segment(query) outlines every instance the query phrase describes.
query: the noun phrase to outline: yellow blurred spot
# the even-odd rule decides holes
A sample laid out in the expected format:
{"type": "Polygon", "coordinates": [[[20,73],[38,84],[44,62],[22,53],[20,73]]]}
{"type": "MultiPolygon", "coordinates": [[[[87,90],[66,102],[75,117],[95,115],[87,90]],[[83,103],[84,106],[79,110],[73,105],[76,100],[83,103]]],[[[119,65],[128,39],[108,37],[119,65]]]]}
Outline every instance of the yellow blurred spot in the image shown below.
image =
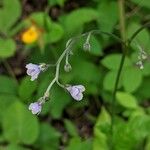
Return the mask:
{"type": "Polygon", "coordinates": [[[32,25],[32,26],[27,29],[27,30],[22,33],[21,39],[25,44],[29,44],[33,43],[38,40],[38,39],[40,35],[40,30],[34,25],[32,25]]]}

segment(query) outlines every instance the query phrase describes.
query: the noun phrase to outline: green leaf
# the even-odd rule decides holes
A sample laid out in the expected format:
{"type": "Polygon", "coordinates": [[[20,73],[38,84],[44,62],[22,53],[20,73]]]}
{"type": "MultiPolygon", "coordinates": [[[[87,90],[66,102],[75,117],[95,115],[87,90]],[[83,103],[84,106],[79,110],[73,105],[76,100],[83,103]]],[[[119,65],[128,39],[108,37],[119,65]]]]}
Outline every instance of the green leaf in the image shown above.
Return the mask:
{"type": "Polygon", "coordinates": [[[6,111],[8,106],[11,106],[14,102],[19,100],[16,96],[7,94],[0,94],[0,111],[1,109],[0,114],[0,119],[1,117],[0,121],[0,123],[3,116],[6,117],[2,114],[5,114],[5,110],[6,111]]]}
{"type": "Polygon", "coordinates": [[[114,2],[110,1],[112,2],[108,1],[101,1],[103,2],[99,3],[98,8],[98,10],[99,14],[98,12],[99,17],[98,21],[100,29],[100,30],[104,31],[111,32],[114,30],[114,27],[117,22],[118,18],[118,7],[117,2],[113,1],[114,2]],[[105,19],[108,18],[110,19],[105,19]],[[109,4],[109,8],[108,6],[109,4]]]}
{"type": "MultiPolygon", "coordinates": [[[[117,71],[109,71],[105,76],[103,82],[103,86],[105,90],[112,91],[114,89],[116,77],[117,75],[117,71]]],[[[118,88],[119,86],[119,89],[122,85],[122,80],[120,80],[118,88]]]]}
{"type": "Polygon", "coordinates": [[[84,141],[81,140],[80,137],[76,137],[72,138],[69,142],[69,144],[66,149],[67,150],[86,150],[84,149],[88,150],[92,150],[92,143],[90,139],[88,139],[84,141]]]}
{"type": "MultiPolygon", "coordinates": [[[[140,44],[142,47],[146,47],[145,48],[150,46],[149,40],[150,42],[150,36],[148,31],[146,28],[140,32],[134,39],[132,43],[131,43],[133,48],[136,50],[139,50],[136,45],[136,43],[140,44]]],[[[142,27],[142,25],[141,25],[137,22],[133,22],[129,24],[127,30],[127,35],[129,39],[138,29],[142,27]]]]}
{"type": "MultiPolygon", "coordinates": [[[[22,146],[17,145],[13,144],[9,144],[5,149],[6,150],[30,150],[30,149],[22,147],[22,146]]],[[[2,148],[2,150],[3,150],[3,149],[2,148]]]]}
{"type": "Polygon", "coordinates": [[[51,28],[51,30],[47,33],[44,34],[45,42],[48,43],[54,43],[58,41],[62,38],[64,34],[64,30],[63,30],[62,26],[56,23],[52,23],[51,28]]]}
{"type": "Polygon", "coordinates": [[[142,6],[150,9],[150,2],[147,0],[141,0],[143,1],[139,0],[131,0],[131,1],[140,6],[142,6]]]}
{"type": "Polygon", "coordinates": [[[108,150],[107,136],[106,134],[109,130],[110,128],[111,118],[109,114],[104,107],[102,107],[101,111],[97,119],[96,123],[94,127],[94,137],[93,146],[93,150],[99,150],[100,147],[101,149],[102,150],[108,150]]]}
{"type": "Polygon", "coordinates": [[[71,12],[71,13],[67,15],[64,21],[65,27],[65,28],[67,31],[67,33],[71,33],[72,34],[80,28],[86,23],[88,23],[92,21],[97,19],[98,18],[98,14],[97,11],[93,10],[95,9],[87,8],[81,8],[76,10],[75,10],[71,12]]]}
{"type": "Polygon", "coordinates": [[[7,34],[7,33],[9,34],[8,30],[9,32],[9,30],[19,18],[21,14],[21,6],[19,0],[1,0],[2,6],[0,9],[0,19],[1,17],[0,26],[0,30],[3,34],[3,32],[7,34]]]}
{"type": "Polygon", "coordinates": [[[64,121],[65,127],[70,135],[70,136],[74,136],[72,137],[77,136],[78,136],[78,132],[77,129],[73,123],[74,122],[69,121],[71,120],[65,119],[64,121]]]}
{"type": "Polygon", "coordinates": [[[13,143],[17,143],[30,144],[34,143],[38,136],[39,130],[39,126],[38,121],[35,115],[34,117],[30,111],[28,111],[28,108],[24,106],[21,102],[17,101],[16,101],[9,107],[8,108],[4,115],[2,122],[3,132],[4,130],[4,136],[6,140],[13,143]]]}
{"type": "Polygon", "coordinates": [[[34,21],[37,26],[38,24],[38,26],[43,28],[44,29],[48,31],[52,30],[51,29],[52,22],[50,17],[46,14],[43,12],[36,12],[32,13],[29,17],[29,19],[27,18],[24,23],[27,25],[25,26],[30,25],[31,25],[31,21],[34,21]]]}
{"type": "Polygon", "coordinates": [[[17,95],[17,91],[18,85],[17,84],[13,79],[3,75],[0,75],[0,85],[1,83],[0,88],[0,93],[4,94],[8,94],[17,95]]]}
{"type": "Polygon", "coordinates": [[[5,39],[5,40],[0,38],[0,56],[1,58],[5,58],[13,56],[16,50],[16,45],[14,41],[15,40],[9,39],[5,39]]]}
{"type": "Polygon", "coordinates": [[[117,92],[116,97],[119,104],[127,108],[133,109],[138,107],[137,103],[137,99],[132,95],[128,93],[122,92],[117,92]]]}
{"type": "Polygon", "coordinates": [[[123,85],[125,89],[125,91],[130,92],[135,92],[141,84],[142,82],[142,74],[140,69],[134,68],[133,67],[131,68],[125,69],[123,73],[122,79],[123,85]]]}
{"type": "Polygon", "coordinates": [[[59,141],[61,134],[53,127],[49,124],[43,123],[42,123],[40,127],[40,134],[38,140],[36,142],[36,146],[41,149],[48,150],[57,150],[59,146],[59,141]]]}
{"type": "Polygon", "coordinates": [[[30,99],[32,95],[35,91],[37,87],[37,82],[36,81],[32,82],[29,77],[24,77],[26,78],[23,78],[21,82],[19,88],[19,92],[18,90],[20,98],[27,101],[30,100],[30,99]]]}
{"type": "Polygon", "coordinates": [[[49,5],[53,6],[56,5],[64,6],[64,2],[65,4],[66,0],[48,0],[49,5]]]}
{"type": "Polygon", "coordinates": [[[102,50],[101,43],[96,39],[97,38],[92,36],[90,39],[90,43],[91,47],[90,53],[95,55],[98,56],[102,55],[102,50]]]}
{"type": "MultiPolygon", "coordinates": [[[[105,66],[105,67],[111,70],[118,70],[120,64],[121,58],[121,54],[112,54],[107,56],[100,62],[105,66]]],[[[124,67],[127,67],[131,65],[131,63],[128,57],[126,57],[125,60],[124,67]]]]}
{"type": "Polygon", "coordinates": [[[64,109],[70,102],[70,100],[71,96],[63,90],[58,87],[53,87],[53,89],[51,91],[50,100],[51,98],[50,108],[50,112],[53,117],[53,118],[57,119],[61,117],[64,109]]]}

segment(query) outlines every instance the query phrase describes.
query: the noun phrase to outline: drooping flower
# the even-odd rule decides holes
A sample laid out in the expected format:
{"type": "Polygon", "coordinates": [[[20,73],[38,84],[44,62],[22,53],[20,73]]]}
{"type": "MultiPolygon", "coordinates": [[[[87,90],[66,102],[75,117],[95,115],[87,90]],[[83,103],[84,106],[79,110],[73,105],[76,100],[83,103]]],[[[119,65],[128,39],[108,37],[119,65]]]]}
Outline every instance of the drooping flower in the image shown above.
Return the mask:
{"type": "Polygon", "coordinates": [[[32,114],[39,114],[40,113],[42,109],[42,105],[38,102],[33,102],[35,103],[31,103],[29,106],[29,110],[31,110],[32,114]]]}
{"type": "Polygon", "coordinates": [[[78,101],[82,100],[83,96],[83,93],[81,93],[85,91],[85,87],[82,85],[73,85],[75,86],[70,86],[66,87],[66,88],[74,99],[78,101]]]}
{"type": "Polygon", "coordinates": [[[31,75],[31,81],[33,81],[38,78],[39,73],[40,75],[41,70],[41,66],[36,64],[34,64],[30,63],[26,65],[27,71],[27,73],[30,77],[31,75]]]}

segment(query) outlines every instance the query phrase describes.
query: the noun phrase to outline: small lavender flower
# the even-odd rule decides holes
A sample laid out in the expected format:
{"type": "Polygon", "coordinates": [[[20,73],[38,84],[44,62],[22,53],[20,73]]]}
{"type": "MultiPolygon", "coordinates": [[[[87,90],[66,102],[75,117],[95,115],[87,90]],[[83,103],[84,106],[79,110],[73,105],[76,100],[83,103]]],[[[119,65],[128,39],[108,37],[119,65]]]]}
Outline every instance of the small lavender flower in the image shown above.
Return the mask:
{"type": "Polygon", "coordinates": [[[39,73],[40,75],[41,70],[41,66],[36,64],[34,64],[30,63],[26,65],[27,71],[27,73],[30,77],[31,75],[31,81],[33,81],[38,78],[39,73]]]}
{"type": "Polygon", "coordinates": [[[82,100],[83,96],[82,92],[86,91],[85,90],[85,87],[82,85],[76,85],[72,86],[69,86],[66,88],[74,99],[78,101],[82,100]]]}
{"type": "Polygon", "coordinates": [[[39,114],[41,111],[42,107],[40,103],[38,102],[33,102],[35,103],[31,103],[29,106],[29,110],[31,110],[32,114],[39,114]]]}

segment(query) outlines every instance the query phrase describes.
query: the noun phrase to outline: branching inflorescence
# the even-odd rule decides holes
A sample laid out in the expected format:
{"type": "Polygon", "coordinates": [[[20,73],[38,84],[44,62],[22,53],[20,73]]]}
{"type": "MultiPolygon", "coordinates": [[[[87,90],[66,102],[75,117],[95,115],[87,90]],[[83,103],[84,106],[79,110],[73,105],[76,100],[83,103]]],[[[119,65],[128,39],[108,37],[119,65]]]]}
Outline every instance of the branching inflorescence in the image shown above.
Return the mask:
{"type": "Polygon", "coordinates": [[[46,71],[48,67],[54,66],[56,68],[55,72],[55,76],[47,88],[43,96],[38,99],[39,100],[35,102],[30,104],[29,107],[29,111],[30,109],[33,114],[38,114],[40,113],[42,109],[42,105],[47,101],[49,97],[49,93],[52,87],[55,83],[68,92],[75,100],[79,101],[83,99],[83,92],[85,91],[85,87],[82,85],[68,85],[70,84],[64,85],[59,82],[59,78],[60,66],[63,59],[65,58],[65,62],[64,69],[66,72],[70,72],[72,68],[70,63],[69,62],[69,56],[73,54],[72,49],[73,44],[79,39],[83,37],[86,37],[86,40],[84,44],[83,43],[83,48],[85,51],[90,50],[90,44],[89,42],[92,32],[89,32],[68,40],[67,44],[66,42],[66,47],[65,49],[58,59],[55,65],[47,64],[43,63],[39,64],[34,64],[30,63],[26,65],[28,75],[31,76],[31,81],[33,81],[38,78],[39,74],[44,71],[46,71]]]}
{"type": "MultiPolygon", "coordinates": [[[[39,64],[34,64],[30,63],[26,65],[28,75],[31,76],[31,81],[33,81],[38,78],[39,74],[47,70],[47,68],[52,67],[52,66],[55,67],[55,75],[53,79],[50,83],[45,92],[43,96],[39,98],[36,102],[30,104],[29,106],[29,110],[31,110],[33,114],[38,114],[40,113],[42,109],[42,105],[47,101],[49,97],[49,93],[52,87],[55,83],[69,93],[75,100],[79,101],[83,99],[83,92],[85,91],[85,87],[82,85],[68,85],[70,84],[65,85],[59,82],[59,80],[60,66],[63,59],[65,58],[65,62],[64,69],[66,72],[70,72],[72,68],[70,63],[69,62],[69,56],[73,54],[72,47],[76,42],[78,40],[81,38],[85,37],[86,39],[83,45],[83,49],[86,51],[90,51],[91,47],[90,42],[90,38],[92,34],[103,34],[112,37],[120,43],[126,47],[130,46],[131,43],[136,36],[141,30],[140,28],[130,39],[126,41],[122,41],[119,37],[113,34],[106,32],[105,32],[98,30],[93,30],[89,32],[82,34],[79,36],[72,38],[67,41],[65,50],[63,52],[58,59],[56,63],[57,64],[47,64],[43,63],[39,64]]],[[[139,50],[138,61],[136,64],[141,69],[143,69],[143,63],[148,57],[147,53],[145,52],[141,46],[137,42],[136,46],[137,46],[139,50]]],[[[118,85],[118,80],[120,76],[121,69],[123,66],[125,55],[127,53],[123,52],[123,56],[121,60],[121,66],[118,71],[119,74],[117,78],[114,90],[113,98],[113,102],[118,85]]]]}

